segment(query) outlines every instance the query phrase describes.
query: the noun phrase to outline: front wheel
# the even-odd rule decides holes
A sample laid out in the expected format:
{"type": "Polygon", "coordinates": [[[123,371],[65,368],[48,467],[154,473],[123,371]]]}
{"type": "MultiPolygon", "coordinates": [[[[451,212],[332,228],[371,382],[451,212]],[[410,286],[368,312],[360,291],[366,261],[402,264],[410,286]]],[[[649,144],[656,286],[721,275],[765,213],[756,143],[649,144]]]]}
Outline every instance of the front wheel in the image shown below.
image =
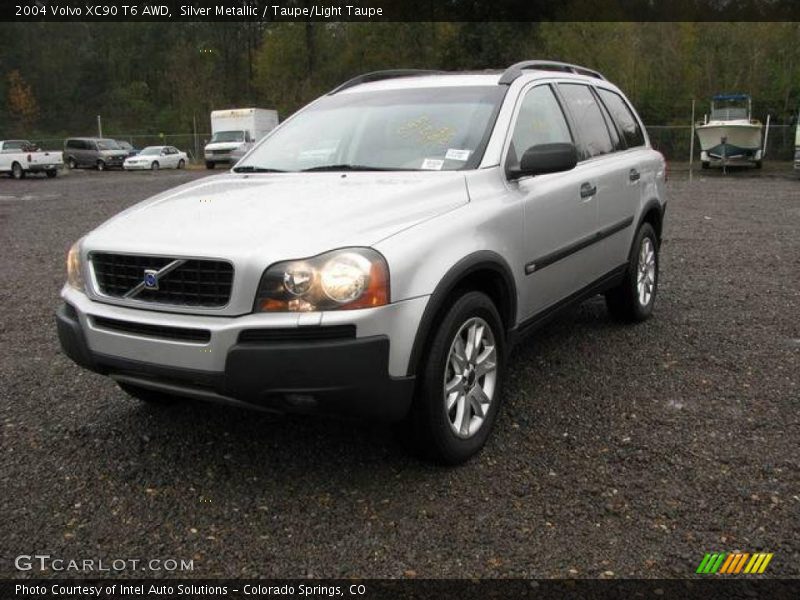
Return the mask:
{"type": "Polygon", "coordinates": [[[151,164],[151,170],[155,171],[159,169],[159,164],[157,161],[153,161],[151,164]]]}
{"type": "Polygon", "coordinates": [[[55,170],[50,170],[46,171],[46,176],[49,178],[55,178],[57,175],[57,171],[55,170]]]}
{"type": "Polygon", "coordinates": [[[13,178],[17,180],[23,179],[25,177],[25,173],[23,169],[19,163],[15,162],[12,166],[12,170],[11,173],[13,178]]]}
{"type": "Polygon", "coordinates": [[[100,160],[99,160],[96,165],[97,170],[102,172],[106,170],[106,165],[104,161],[100,160]]]}
{"type": "Polygon", "coordinates": [[[412,438],[421,452],[437,462],[453,465],[463,463],[480,451],[491,433],[499,408],[505,356],[505,335],[501,319],[494,304],[484,293],[469,292],[457,299],[447,312],[434,334],[424,365],[420,369],[420,386],[410,417],[412,438]]]}
{"type": "Polygon", "coordinates": [[[70,157],[68,160],[68,166],[70,170],[74,170],[78,168],[78,164],[76,160],[74,158],[70,157]]]}
{"type": "Polygon", "coordinates": [[[205,163],[206,169],[214,169],[215,167],[215,163],[212,161],[206,161],[205,163]]]}
{"type": "Polygon", "coordinates": [[[119,387],[130,396],[147,404],[157,406],[168,406],[176,404],[182,401],[180,397],[174,396],[161,392],[141,387],[127,383],[117,382],[119,387]]]}
{"type": "Polygon", "coordinates": [[[179,160],[177,167],[179,169],[184,169],[185,167],[185,162],[182,158],[181,160],[179,160]]]}
{"type": "Polygon", "coordinates": [[[624,279],[617,287],[605,293],[606,303],[610,313],[616,318],[624,321],[633,322],[643,321],[651,316],[656,296],[659,274],[659,241],[654,229],[650,223],[643,223],[637,232],[632,249],[627,270],[624,279]]]}

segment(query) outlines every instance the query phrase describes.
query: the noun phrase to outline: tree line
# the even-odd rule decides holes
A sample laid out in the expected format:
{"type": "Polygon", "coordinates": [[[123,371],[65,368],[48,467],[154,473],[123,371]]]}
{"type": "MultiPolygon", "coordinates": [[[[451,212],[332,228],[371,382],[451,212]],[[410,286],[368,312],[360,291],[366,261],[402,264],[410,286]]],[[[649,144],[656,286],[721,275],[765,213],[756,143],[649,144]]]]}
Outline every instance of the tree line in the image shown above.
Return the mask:
{"type": "Polygon", "coordinates": [[[572,62],[596,69],[627,92],[648,125],[689,124],[692,98],[698,101],[698,119],[706,111],[709,98],[719,92],[744,92],[753,95],[755,117],[764,119],[769,112],[774,123],[792,123],[800,105],[800,23],[635,23],[631,22],[441,23],[61,23],[0,23],[0,133],[0,137],[52,138],[96,133],[96,115],[102,115],[104,134],[113,135],[191,132],[196,118],[198,131],[209,131],[209,111],[219,108],[253,106],[278,109],[282,118],[348,78],[367,71],[391,68],[420,68],[450,70],[502,69],[520,59],[543,58],[572,62]]]}

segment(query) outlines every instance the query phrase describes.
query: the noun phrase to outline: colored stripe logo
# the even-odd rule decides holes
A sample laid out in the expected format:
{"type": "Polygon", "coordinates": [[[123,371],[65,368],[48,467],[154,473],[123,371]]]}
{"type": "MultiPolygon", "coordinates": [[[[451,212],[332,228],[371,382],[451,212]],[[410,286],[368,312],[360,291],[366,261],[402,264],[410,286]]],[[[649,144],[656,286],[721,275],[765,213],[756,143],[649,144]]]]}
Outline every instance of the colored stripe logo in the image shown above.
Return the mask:
{"type": "Polygon", "coordinates": [[[706,553],[703,559],[697,568],[696,574],[713,574],[717,573],[724,574],[760,574],[765,572],[767,566],[773,557],[773,553],[706,553]]]}

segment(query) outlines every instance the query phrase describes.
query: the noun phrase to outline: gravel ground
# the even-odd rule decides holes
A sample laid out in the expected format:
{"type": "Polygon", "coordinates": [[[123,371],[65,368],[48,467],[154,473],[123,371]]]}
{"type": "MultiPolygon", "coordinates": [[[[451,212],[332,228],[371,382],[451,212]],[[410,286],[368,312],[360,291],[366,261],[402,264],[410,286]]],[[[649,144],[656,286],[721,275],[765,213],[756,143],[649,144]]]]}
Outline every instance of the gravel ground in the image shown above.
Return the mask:
{"type": "Polygon", "coordinates": [[[389,429],[371,424],[279,416],[191,403],[156,411],[127,398],[112,381],[78,368],[59,352],[54,321],[67,246],[89,229],[135,201],[206,172],[111,173],[75,172],[54,179],[0,180],[0,238],[3,248],[1,345],[0,576],[19,576],[12,563],[16,555],[42,553],[67,559],[166,558],[194,559],[193,576],[340,577],[680,577],[692,573],[706,551],[774,551],[768,575],[800,577],[799,273],[800,182],[780,172],[699,173],[691,185],[683,178],[671,180],[660,292],[654,319],[635,327],[612,324],[600,299],[589,301],[539,332],[514,353],[503,412],[491,441],[479,458],[458,469],[435,468],[408,457],[389,429]]]}

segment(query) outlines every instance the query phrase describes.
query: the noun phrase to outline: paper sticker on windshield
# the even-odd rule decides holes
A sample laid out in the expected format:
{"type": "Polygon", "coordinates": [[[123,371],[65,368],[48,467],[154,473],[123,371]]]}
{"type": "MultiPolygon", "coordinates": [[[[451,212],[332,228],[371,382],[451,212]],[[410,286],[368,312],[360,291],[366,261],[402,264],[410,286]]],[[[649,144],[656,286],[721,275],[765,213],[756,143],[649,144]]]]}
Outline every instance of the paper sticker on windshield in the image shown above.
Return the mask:
{"type": "Polygon", "coordinates": [[[444,164],[444,160],[438,159],[425,158],[421,166],[421,170],[441,170],[444,164]]]}
{"type": "Polygon", "coordinates": [[[445,157],[447,160],[466,161],[468,160],[470,154],[470,150],[454,149],[453,148],[447,150],[445,157]]]}

